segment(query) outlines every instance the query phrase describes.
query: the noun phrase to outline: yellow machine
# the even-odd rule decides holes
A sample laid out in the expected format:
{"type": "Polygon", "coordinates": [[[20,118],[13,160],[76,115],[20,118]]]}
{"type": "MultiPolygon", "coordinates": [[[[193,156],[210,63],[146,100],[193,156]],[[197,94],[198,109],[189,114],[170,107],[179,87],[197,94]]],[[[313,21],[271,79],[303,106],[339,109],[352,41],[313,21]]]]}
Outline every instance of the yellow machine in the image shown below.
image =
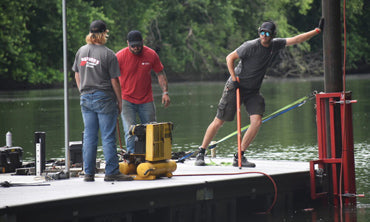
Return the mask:
{"type": "Polygon", "coordinates": [[[175,161],[171,160],[172,138],[173,123],[169,122],[161,123],[140,124],[131,126],[129,134],[137,136],[135,143],[135,154],[125,155],[124,157],[124,161],[120,163],[120,172],[124,174],[138,174],[135,178],[137,180],[152,180],[161,177],[165,177],[172,178],[172,172],[176,171],[177,165],[175,161]]]}

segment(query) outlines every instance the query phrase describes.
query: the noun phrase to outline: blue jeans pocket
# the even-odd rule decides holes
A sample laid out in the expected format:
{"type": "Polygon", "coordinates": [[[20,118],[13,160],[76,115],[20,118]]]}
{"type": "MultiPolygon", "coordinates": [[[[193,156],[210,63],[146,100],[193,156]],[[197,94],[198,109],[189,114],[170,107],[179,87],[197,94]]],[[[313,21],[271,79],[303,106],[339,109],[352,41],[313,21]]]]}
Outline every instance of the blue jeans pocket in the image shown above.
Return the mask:
{"type": "Polygon", "coordinates": [[[113,96],[103,91],[96,91],[93,95],[93,102],[94,110],[98,113],[111,113],[117,111],[118,111],[118,109],[115,98],[111,97],[113,96]]]}

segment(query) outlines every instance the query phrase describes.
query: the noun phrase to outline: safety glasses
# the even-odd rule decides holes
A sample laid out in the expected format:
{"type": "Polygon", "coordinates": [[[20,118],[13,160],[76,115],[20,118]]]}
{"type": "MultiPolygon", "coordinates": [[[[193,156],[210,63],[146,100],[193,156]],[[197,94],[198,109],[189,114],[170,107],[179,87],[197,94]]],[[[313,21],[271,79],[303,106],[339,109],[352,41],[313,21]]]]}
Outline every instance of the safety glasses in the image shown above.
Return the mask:
{"type": "Polygon", "coordinates": [[[129,46],[132,48],[140,48],[144,45],[140,44],[133,44],[129,46]]]}
{"type": "Polygon", "coordinates": [[[270,32],[262,31],[261,30],[260,35],[264,35],[268,37],[270,36],[270,32]]]}

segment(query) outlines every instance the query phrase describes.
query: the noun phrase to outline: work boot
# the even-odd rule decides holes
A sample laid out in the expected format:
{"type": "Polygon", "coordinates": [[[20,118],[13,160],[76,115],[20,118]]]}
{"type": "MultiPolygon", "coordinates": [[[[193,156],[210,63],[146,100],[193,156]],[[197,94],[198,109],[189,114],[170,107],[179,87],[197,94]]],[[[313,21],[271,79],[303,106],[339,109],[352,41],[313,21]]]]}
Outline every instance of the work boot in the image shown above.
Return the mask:
{"type": "Polygon", "coordinates": [[[118,173],[120,174],[110,175],[105,175],[104,180],[105,181],[132,181],[134,178],[130,176],[124,175],[126,174],[118,173]]]}
{"type": "MultiPolygon", "coordinates": [[[[248,161],[246,157],[242,155],[241,166],[244,167],[254,167],[257,166],[253,163],[248,161]]],[[[238,167],[238,155],[236,154],[235,153],[233,161],[233,165],[234,167],[238,167]]]]}
{"type": "Polygon", "coordinates": [[[84,176],[84,181],[87,182],[93,182],[94,180],[94,175],[86,174],[84,176]]]}
{"type": "Polygon", "coordinates": [[[196,157],[195,165],[198,166],[205,166],[204,155],[205,157],[205,149],[204,149],[200,147],[199,150],[200,150],[196,157]]]}

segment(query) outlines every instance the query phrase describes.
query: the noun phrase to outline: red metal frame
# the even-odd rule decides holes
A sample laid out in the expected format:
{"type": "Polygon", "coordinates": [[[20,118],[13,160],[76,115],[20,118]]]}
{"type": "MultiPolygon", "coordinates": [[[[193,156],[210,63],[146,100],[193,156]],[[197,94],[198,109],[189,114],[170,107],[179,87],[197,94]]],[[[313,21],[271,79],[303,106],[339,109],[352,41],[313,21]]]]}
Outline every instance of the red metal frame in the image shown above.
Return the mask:
{"type": "Polygon", "coordinates": [[[316,180],[315,165],[318,165],[318,168],[324,170],[326,165],[331,164],[332,194],[334,198],[334,204],[338,206],[340,195],[345,194],[345,205],[352,205],[356,204],[356,195],[354,157],[353,135],[352,116],[352,111],[351,104],[357,102],[356,100],[351,100],[351,93],[348,92],[344,93],[324,93],[316,94],[316,116],[317,126],[318,148],[319,160],[310,161],[311,193],[311,198],[316,199],[322,197],[327,196],[328,192],[316,193],[316,180]],[[337,120],[334,115],[335,106],[340,105],[340,117],[341,135],[336,135],[335,134],[335,124],[337,120]],[[336,144],[336,136],[340,136],[342,142],[341,153],[337,153],[336,147],[340,144],[336,144]],[[330,132],[327,132],[327,120],[329,120],[329,128],[330,132]],[[327,141],[327,135],[330,134],[330,141],[327,141]],[[338,172],[337,166],[340,166],[340,172],[338,172]],[[330,145],[330,154],[328,149],[328,145],[330,145]]]}

